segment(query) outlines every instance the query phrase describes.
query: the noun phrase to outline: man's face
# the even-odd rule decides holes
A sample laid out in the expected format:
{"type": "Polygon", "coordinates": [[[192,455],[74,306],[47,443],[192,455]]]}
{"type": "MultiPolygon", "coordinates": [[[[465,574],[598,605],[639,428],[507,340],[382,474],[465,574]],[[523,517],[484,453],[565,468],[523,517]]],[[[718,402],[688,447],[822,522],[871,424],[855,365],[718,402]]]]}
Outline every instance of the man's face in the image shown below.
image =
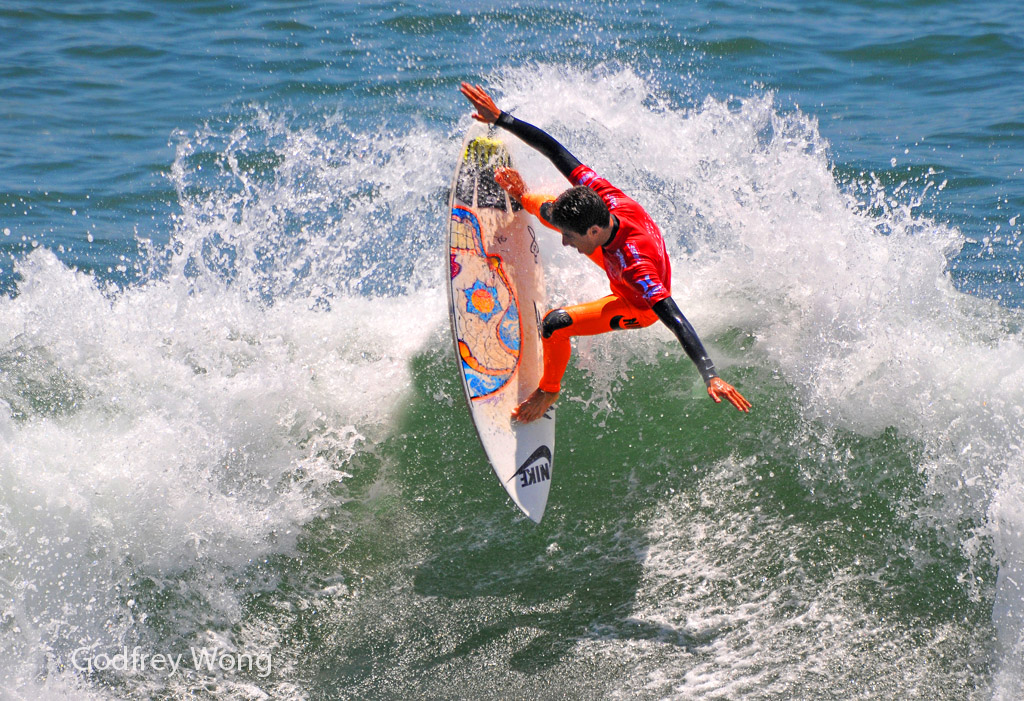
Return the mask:
{"type": "Polygon", "coordinates": [[[589,256],[599,247],[600,231],[600,227],[594,225],[589,228],[586,234],[580,234],[569,229],[559,229],[562,236],[562,245],[575,248],[579,253],[589,256]]]}

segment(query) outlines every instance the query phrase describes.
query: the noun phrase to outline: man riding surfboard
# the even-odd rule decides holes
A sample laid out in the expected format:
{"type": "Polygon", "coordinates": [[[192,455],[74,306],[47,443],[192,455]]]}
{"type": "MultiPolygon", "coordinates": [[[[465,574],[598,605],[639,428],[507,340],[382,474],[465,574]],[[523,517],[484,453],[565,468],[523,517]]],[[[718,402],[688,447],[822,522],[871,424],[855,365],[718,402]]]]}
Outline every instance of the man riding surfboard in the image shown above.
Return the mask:
{"type": "Polygon", "coordinates": [[[514,419],[524,424],[539,419],[558,398],[571,351],[570,337],[599,334],[614,330],[646,327],[660,320],[673,332],[703,377],[710,397],[718,404],[724,397],[739,411],[748,412],[752,405],[734,388],[720,378],[695,331],[671,297],[671,267],[660,230],[640,205],[586,166],[546,132],[497,108],[483,87],[462,82],[460,90],[476,108],[475,120],[504,128],[547,157],[574,187],[556,197],[528,192],[519,173],[507,168],[496,171],[495,180],[541,222],[561,233],[563,245],[573,247],[603,268],[609,280],[612,294],[597,300],[548,311],[542,323],[543,373],[537,389],[511,413],[514,419]]]}

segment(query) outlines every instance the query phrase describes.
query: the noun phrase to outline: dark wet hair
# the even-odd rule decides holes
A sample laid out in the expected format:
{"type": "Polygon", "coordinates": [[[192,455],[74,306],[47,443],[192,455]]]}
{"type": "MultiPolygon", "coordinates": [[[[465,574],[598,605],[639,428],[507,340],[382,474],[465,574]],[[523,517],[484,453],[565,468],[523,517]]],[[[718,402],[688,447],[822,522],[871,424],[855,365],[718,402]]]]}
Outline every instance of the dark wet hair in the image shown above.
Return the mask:
{"type": "Polygon", "coordinates": [[[592,225],[605,226],[609,224],[610,212],[604,202],[594,190],[584,186],[578,186],[564,192],[554,201],[549,211],[548,220],[558,228],[570,230],[583,236],[592,225]]]}

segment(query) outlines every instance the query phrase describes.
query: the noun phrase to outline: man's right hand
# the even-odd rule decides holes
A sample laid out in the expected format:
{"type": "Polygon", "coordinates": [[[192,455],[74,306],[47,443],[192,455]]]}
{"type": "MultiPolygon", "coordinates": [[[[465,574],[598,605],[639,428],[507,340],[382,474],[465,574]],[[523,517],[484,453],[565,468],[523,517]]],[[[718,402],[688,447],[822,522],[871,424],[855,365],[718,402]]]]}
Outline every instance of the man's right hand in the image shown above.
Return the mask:
{"type": "Polygon", "coordinates": [[[460,86],[460,90],[463,95],[467,97],[476,109],[476,113],[472,115],[474,119],[486,123],[495,123],[501,113],[492,99],[480,85],[473,86],[463,81],[460,86]]]}
{"type": "Polygon", "coordinates": [[[498,185],[502,187],[511,197],[521,202],[527,191],[524,180],[518,171],[512,168],[504,167],[495,169],[494,178],[498,185]]]}

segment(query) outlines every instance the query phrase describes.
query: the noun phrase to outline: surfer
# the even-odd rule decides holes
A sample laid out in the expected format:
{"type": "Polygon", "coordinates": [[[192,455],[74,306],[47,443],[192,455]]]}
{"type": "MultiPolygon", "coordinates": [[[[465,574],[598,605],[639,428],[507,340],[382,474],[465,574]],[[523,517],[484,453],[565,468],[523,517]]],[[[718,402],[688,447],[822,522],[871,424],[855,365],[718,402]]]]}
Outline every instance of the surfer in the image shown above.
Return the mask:
{"type": "Polygon", "coordinates": [[[528,192],[520,173],[510,168],[497,169],[494,180],[545,225],[562,233],[562,245],[573,247],[602,267],[609,278],[612,294],[594,301],[552,310],[542,319],[543,373],[537,389],[511,413],[514,419],[524,424],[539,419],[558,398],[571,351],[571,336],[594,335],[618,329],[643,328],[661,320],[676,336],[704,379],[709,396],[718,404],[724,397],[739,411],[748,412],[752,405],[733,387],[721,379],[695,331],[670,295],[671,267],[660,230],[641,206],[577,159],[555,139],[537,127],[501,111],[482,87],[463,82],[460,89],[476,109],[473,119],[504,128],[547,157],[574,187],[556,197],[528,192]]]}

